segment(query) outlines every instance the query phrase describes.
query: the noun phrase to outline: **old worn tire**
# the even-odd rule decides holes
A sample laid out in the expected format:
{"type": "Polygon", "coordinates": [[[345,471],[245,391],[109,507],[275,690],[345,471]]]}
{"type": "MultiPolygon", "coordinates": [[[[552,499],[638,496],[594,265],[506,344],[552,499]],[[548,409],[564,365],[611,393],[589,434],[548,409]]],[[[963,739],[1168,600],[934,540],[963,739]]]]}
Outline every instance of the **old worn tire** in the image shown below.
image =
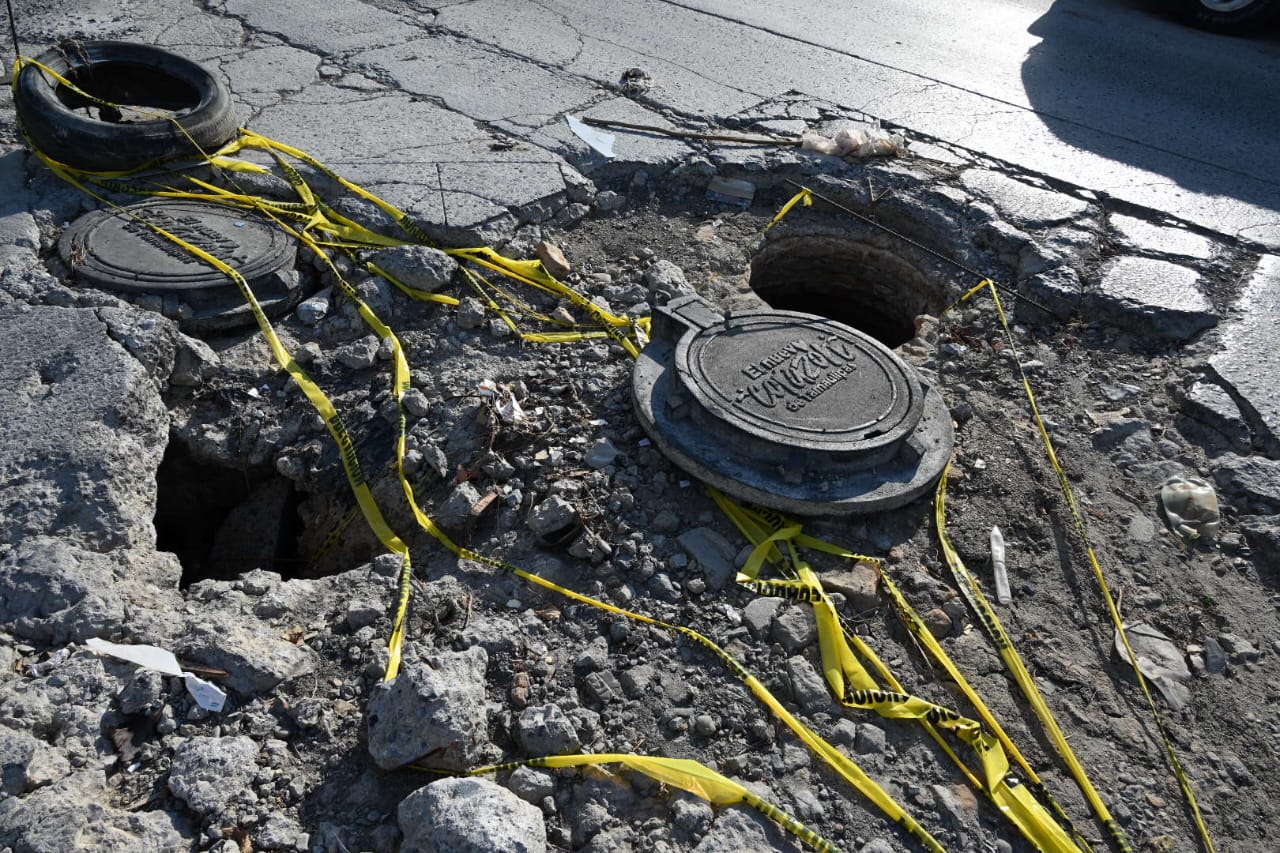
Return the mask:
{"type": "Polygon", "coordinates": [[[236,133],[235,116],[227,86],[200,65],[177,54],[152,45],[112,41],[68,41],[39,55],[38,61],[103,101],[136,107],[171,111],[186,134],[170,120],[112,121],[112,114],[58,83],[32,64],[23,67],[15,91],[15,109],[30,143],[51,158],[72,167],[94,171],[129,170],[159,160],[198,157],[220,147],[236,133]],[[90,114],[76,111],[87,106],[90,114]]]}
{"type": "Polygon", "coordinates": [[[1191,25],[1214,32],[1236,35],[1248,35],[1260,32],[1261,28],[1280,14],[1280,0],[1178,0],[1177,10],[1181,18],[1191,25]]]}

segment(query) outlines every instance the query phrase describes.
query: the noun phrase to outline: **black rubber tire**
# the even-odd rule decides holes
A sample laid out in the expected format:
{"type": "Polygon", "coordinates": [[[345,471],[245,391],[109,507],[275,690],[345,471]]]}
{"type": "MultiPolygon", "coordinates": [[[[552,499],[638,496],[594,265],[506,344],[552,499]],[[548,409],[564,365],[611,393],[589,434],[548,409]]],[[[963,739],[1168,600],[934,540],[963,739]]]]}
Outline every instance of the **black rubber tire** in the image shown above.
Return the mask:
{"type": "Polygon", "coordinates": [[[1263,26],[1280,15],[1280,0],[1256,0],[1244,7],[1230,11],[1220,11],[1207,6],[1199,0],[1177,0],[1177,11],[1181,19],[1192,26],[1214,32],[1233,35],[1250,35],[1260,31],[1263,26]]]}
{"type": "Polygon", "coordinates": [[[158,160],[194,158],[217,149],[234,136],[237,124],[229,92],[223,82],[197,63],[153,45],[113,41],[69,41],[39,55],[38,61],[102,100],[133,106],[173,111],[189,138],[167,119],[150,119],[134,122],[112,121],[110,112],[72,92],[32,65],[23,67],[15,92],[15,111],[31,143],[49,157],[70,166],[91,171],[130,170],[158,160]],[[75,111],[86,106],[99,117],[75,111]]]}

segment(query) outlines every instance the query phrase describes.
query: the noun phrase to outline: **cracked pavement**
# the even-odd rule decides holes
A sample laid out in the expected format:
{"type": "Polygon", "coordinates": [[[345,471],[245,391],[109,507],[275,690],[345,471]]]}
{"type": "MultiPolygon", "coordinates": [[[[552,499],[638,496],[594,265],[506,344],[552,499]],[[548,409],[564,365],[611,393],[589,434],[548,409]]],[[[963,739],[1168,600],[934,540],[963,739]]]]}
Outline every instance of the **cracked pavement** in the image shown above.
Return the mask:
{"type": "MultiPolygon", "coordinates": [[[[444,245],[490,244],[526,258],[539,238],[564,238],[586,294],[641,315],[674,257],[708,296],[731,308],[759,306],[744,258],[794,176],[974,266],[1006,275],[1032,320],[1020,330],[1055,433],[1070,447],[1091,516],[1112,524],[1102,548],[1138,607],[1156,615],[1201,666],[1194,710],[1175,718],[1214,806],[1213,823],[1239,851],[1267,851],[1269,755],[1244,741],[1276,732],[1274,555],[1280,552],[1280,410],[1273,379],[1280,269],[1274,181],[1240,198],[1213,191],[1221,167],[1122,136],[1104,153],[1071,133],[1097,130],[1065,108],[1049,116],[1004,94],[983,95],[978,77],[905,70],[909,44],[872,56],[895,23],[872,14],[862,39],[806,1],[789,6],[793,21],[728,0],[573,2],[569,0],[327,0],[19,0],[19,34],[29,55],[66,36],[156,42],[203,62],[227,79],[243,124],[304,150],[407,211],[444,245]],[[912,157],[858,163],[775,147],[709,144],[619,131],[613,159],[601,158],[565,126],[566,113],[685,130],[793,133],[843,120],[883,120],[906,129],[912,157]],[[1169,472],[1223,473],[1225,544],[1197,550],[1166,534],[1151,496],[1169,472]],[[758,203],[745,213],[704,199],[711,176],[750,180],[758,203]],[[1242,727],[1221,695],[1245,696],[1258,716],[1242,727]],[[619,78],[640,67],[653,84],[625,91],[619,78]],[[1143,166],[1116,162],[1125,145],[1143,166]]],[[[0,647],[0,756],[5,759],[0,848],[59,851],[73,846],[57,833],[88,815],[125,849],[243,849],[328,850],[450,850],[411,837],[434,826],[431,815],[405,816],[420,777],[370,771],[364,701],[377,685],[395,576],[365,530],[343,541],[335,576],[284,579],[272,569],[180,587],[178,557],[155,546],[161,458],[169,448],[196,447],[247,483],[247,469],[269,468],[289,497],[256,494],[235,510],[262,519],[306,493],[307,536],[319,539],[347,513],[336,451],[255,336],[199,342],[155,315],[61,280],[54,243],[64,225],[92,206],[24,154],[7,90],[0,97],[0,329],[5,329],[5,434],[21,438],[0,451],[0,504],[13,544],[0,551],[0,647]],[[89,635],[184,645],[194,661],[234,671],[235,714],[173,716],[186,700],[74,651],[71,676],[33,668],[89,635]],[[140,773],[98,770],[117,750],[124,684],[130,705],[172,727],[147,744],[140,773]],[[257,763],[229,769],[209,796],[192,795],[218,757],[220,738],[257,763]],[[41,716],[67,683],[83,686],[74,714],[41,716]],[[51,422],[47,430],[9,422],[28,410],[51,422]]],[[[567,584],[642,610],[702,619],[752,654],[784,696],[836,724],[795,609],[733,589],[730,533],[631,423],[627,363],[603,344],[526,352],[477,300],[456,312],[401,305],[383,281],[362,279],[360,292],[403,331],[417,381],[413,463],[432,478],[431,511],[471,513],[483,486],[496,525],[481,551],[514,554],[567,584]],[[525,446],[475,447],[486,410],[470,408],[480,375],[521,386],[541,425],[525,446]],[[554,555],[531,535],[531,510],[569,499],[587,509],[605,548],[554,555]]],[[[461,567],[436,548],[423,559],[410,658],[465,644],[490,656],[490,681],[471,685],[498,735],[482,744],[485,757],[519,756],[525,710],[574,712],[556,746],[654,747],[695,755],[781,794],[785,806],[860,853],[880,853],[905,839],[828,780],[717,672],[704,676],[672,642],[586,618],[495,575],[457,580],[461,567]]],[[[1012,514],[1024,623],[1049,639],[1032,648],[1093,768],[1134,762],[1121,776],[1100,772],[1132,832],[1157,850],[1190,836],[1160,756],[1112,671],[1107,628],[1080,631],[1097,603],[1040,569],[1067,555],[1042,482],[1029,481],[1019,458],[1039,453],[1007,387],[1004,343],[988,336],[991,310],[970,308],[918,357],[968,430],[955,495],[966,557],[984,559],[980,533],[1012,514]]],[[[598,853],[792,849],[773,827],[676,798],[670,809],[648,790],[598,795],[512,774],[537,843],[598,853]]],[[[323,288],[280,325],[320,379],[337,387],[362,453],[389,444],[383,344],[323,288]]],[[[947,834],[948,849],[978,851],[1006,827],[957,796],[918,742],[844,719],[836,734],[947,834]]],[[[856,519],[851,535],[915,567],[911,591],[950,620],[928,523],[856,519]]],[[[783,239],[885,239],[837,217],[788,220],[783,239]]],[[[993,692],[1006,688],[998,665],[960,625],[948,641],[993,692]]],[[[932,257],[906,249],[903,262],[940,282],[939,308],[967,287],[932,257]]],[[[1026,851],[999,836],[996,850],[1026,851]]]]}

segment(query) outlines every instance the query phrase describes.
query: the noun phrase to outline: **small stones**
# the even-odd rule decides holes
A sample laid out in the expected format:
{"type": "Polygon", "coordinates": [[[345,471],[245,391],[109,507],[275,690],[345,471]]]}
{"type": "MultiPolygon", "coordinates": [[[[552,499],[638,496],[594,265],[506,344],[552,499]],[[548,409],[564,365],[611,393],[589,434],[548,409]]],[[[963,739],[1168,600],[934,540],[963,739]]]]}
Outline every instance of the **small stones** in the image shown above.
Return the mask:
{"type": "Polygon", "coordinates": [[[860,562],[843,571],[826,573],[819,576],[825,591],[843,594],[849,606],[855,613],[877,609],[881,602],[879,590],[879,575],[875,568],[865,563],[860,562]]]}
{"type": "Polygon", "coordinates": [[[883,753],[887,746],[887,735],[883,729],[873,724],[865,723],[858,726],[855,744],[855,749],[859,754],[866,755],[883,753]]]}
{"type": "Polygon", "coordinates": [[[459,328],[469,330],[482,328],[486,318],[485,304],[475,297],[468,296],[461,299],[456,311],[456,321],[459,328]]]}
{"type": "Polygon", "coordinates": [[[934,637],[938,639],[944,638],[950,634],[954,628],[953,618],[941,607],[931,609],[923,614],[921,618],[925,626],[934,637]]]}
{"type": "Polygon", "coordinates": [[[355,370],[371,368],[376,364],[381,343],[380,339],[373,335],[368,335],[339,349],[336,354],[337,361],[345,367],[355,370]]]}
{"type": "Polygon", "coordinates": [[[743,623],[748,629],[753,637],[762,637],[769,630],[775,615],[783,605],[782,599],[767,597],[758,597],[749,602],[743,611],[743,623]]]}
{"type": "Polygon", "coordinates": [[[325,288],[297,305],[296,314],[299,320],[306,325],[314,326],[326,317],[330,311],[332,295],[332,288],[325,288]]]}
{"type": "Polygon", "coordinates": [[[665,304],[677,296],[693,292],[682,269],[670,261],[664,260],[659,260],[654,262],[644,274],[644,281],[650,291],[652,304],[659,305],[665,304]]]}
{"type": "Polygon", "coordinates": [[[412,388],[405,392],[402,398],[402,404],[408,415],[414,418],[424,418],[430,413],[431,406],[430,401],[424,393],[418,389],[412,388]]]}
{"type": "Polygon", "coordinates": [[[175,750],[169,776],[169,790],[195,812],[205,817],[216,820],[224,815],[232,816],[237,806],[256,802],[250,785],[256,772],[257,743],[244,736],[223,738],[199,736],[184,742],[175,750]]]}
{"type": "Polygon", "coordinates": [[[795,656],[787,660],[786,666],[791,685],[792,695],[802,712],[809,713],[823,709],[829,705],[832,701],[827,685],[808,660],[801,656],[795,656]]]}
{"type": "Polygon", "coordinates": [[[704,527],[697,527],[680,534],[677,541],[698,564],[702,571],[707,588],[714,592],[719,592],[732,582],[736,574],[735,561],[735,548],[717,531],[704,527]]]}
{"type": "Polygon", "coordinates": [[[772,635],[788,652],[795,653],[814,643],[817,638],[817,628],[811,606],[791,606],[781,610],[773,620],[772,635]]]}
{"type": "Polygon", "coordinates": [[[558,495],[553,495],[534,507],[526,519],[526,523],[530,530],[539,536],[545,538],[557,534],[575,524],[577,519],[577,511],[571,503],[558,495]]]}
{"type": "Polygon", "coordinates": [[[608,438],[602,438],[589,449],[583,459],[590,468],[601,469],[613,464],[620,452],[608,438]]]}
{"type": "Polygon", "coordinates": [[[470,481],[465,481],[455,485],[448,498],[437,507],[434,514],[435,521],[445,528],[456,529],[464,528],[473,519],[473,510],[481,503],[482,495],[470,481]]]}
{"type": "Polygon", "coordinates": [[[518,719],[516,735],[526,754],[532,757],[574,753],[582,746],[573,723],[556,704],[526,707],[518,719]]]}
{"type": "Polygon", "coordinates": [[[513,771],[507,782],[507,787],[519,797],[529,803],[538,804],[555,791],[554,779],[551,774],[544,770],[522,766],[513,771]]]}

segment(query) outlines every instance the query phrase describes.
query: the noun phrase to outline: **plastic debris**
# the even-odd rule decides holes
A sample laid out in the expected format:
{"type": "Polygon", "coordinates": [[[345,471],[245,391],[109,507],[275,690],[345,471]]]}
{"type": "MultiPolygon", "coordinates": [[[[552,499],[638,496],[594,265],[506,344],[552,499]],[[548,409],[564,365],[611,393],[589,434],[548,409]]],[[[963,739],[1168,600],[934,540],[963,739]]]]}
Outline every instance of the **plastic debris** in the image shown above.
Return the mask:
{"type": "Polygon", "coordinates": [[[1189,541],[1202,537],[1211,538],[1217,535],[1221,519],[1216,492],[1211,484],[1200,478],[1174,475],[1161,485],[1160,496],[1167,521],[1172,530],[1189,541]]]}
{"type": "Polygon", "coordinates": [[[498,406],[498,413],[501,420],[505,423],[512,424],[519,423],[525,420],[526,416],[522,408],[514,396],[508,396],[506,400],[498,406]]]}
{"type": "Polygon", "coordinates": [[[990,548],[997,602],[1003,605],[1010,604],[1012,600],[1005,560],[1005,545],[1003,536],[998,526],[993,526],[990,535],[990,548]]]}
{"type": "Polygon", "coordinates": [[[615,135],[591,127],[572,115],[566,114],[566,121],[571,131],[596,152],[607,158],[614,157],[613,148],[615,135]]]}
{"type": "Polygon", "coordinates": [[[85,644],[97,653],[126,661],[163,674],[182,678],[189,693],[202,709],[219,713],[225,705],[226,693],[216,686],[181,668],[175,656],[166,649],[149,645],[123,645],[91,637],[85,644]]]}
{"type": "Polygon", "coordinates": [[[486,379],[477,384],[477,390],[481,397],[488,398],[494,397],[498,391],[497,383],[491,379],[486,379]]]}
{"type": "Polygon", "coordinates": [[[756,186],[747,180],[716,177],[709,182],[706,194],[706,198],[713,201],[735,205],[744,208],[749,207],[754,197],[756,186]]]}
{"type": "Polygon", "coordinates": [[[25,668],[25,673],[32,677],[43,677],[59,667],[66,661],[70,653],[70,648],[65,647],[54,652],[44,661],[30,665],[25,668]]]}
{"type": "MultiPolygon", "coordinates": [[[[1192,676],[1180,650],[1170,639],[1148,623],[1139,622],[1125,625],[1125,630],[1136,659],[1136,666],[1142,674],[1160,693],[1172,710],[1179,710],[1190,701],[1190,689],[1183,683],[1192,676]]],[[[1121,634],[1117,631],[1114,638],[1114,644],[1118,655],[1123,659],[1128,659],[1121,634]]]]}
{"type": "Polygon", "coordinates": [[[823,154],[862,158],[878,156],[903,156],[906,152],[907,144],[904,135],[884,131],[878,123],[868,127],[849,125],[839,127],[830,137],[810,129],[801,135],[801,148],[823,154]]]}

